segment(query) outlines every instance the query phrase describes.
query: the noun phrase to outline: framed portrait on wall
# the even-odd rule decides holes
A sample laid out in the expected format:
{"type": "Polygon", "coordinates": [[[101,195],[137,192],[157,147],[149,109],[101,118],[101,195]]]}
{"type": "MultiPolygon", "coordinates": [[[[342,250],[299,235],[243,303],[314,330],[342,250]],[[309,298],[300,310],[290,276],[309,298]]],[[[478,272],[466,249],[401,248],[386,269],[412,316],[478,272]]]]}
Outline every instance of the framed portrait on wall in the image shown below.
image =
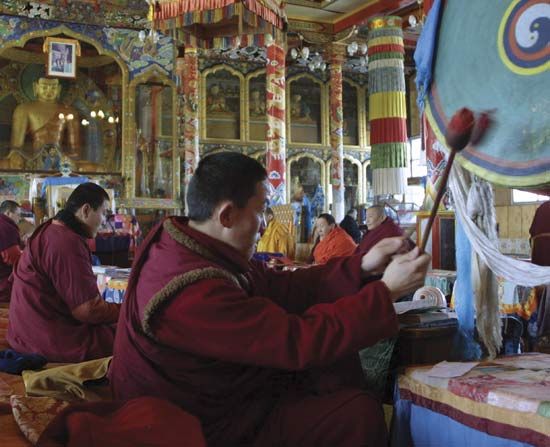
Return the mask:
{"type": "Polygon", "coordinates": [[[47,54],[47,76],[53,77],[70,78],[76,78],[76,58],[80,53],[80,45],[77,40],[71,39],[48,37],[45,41],[44,46],[44,50],[47,54]]]}

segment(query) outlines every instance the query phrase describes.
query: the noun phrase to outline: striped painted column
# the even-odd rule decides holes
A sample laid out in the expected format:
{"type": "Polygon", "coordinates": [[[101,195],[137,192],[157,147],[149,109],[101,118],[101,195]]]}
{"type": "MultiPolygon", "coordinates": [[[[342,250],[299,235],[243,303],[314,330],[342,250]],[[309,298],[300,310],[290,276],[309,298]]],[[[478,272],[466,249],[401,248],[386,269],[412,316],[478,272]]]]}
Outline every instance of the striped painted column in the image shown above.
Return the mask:
{"type": "Polygon", "coordinates": [[[392,16],[371,18],[368,22],[369,90],[369,109],[371,153],[371,164],[373,171],[373,183],[374,195],[404,194],[407,183],[407,143],[405,85],[404,68],[404,47],[401,23],[401,18],[392,16]]]}
{"type": "Polygon", "coordinates": [[[333,200],[332,213],[338,223],[345,217],[345,202],[344,195],[345,187],[344,183],[343,146],[343,110],[342,87],[342,66],[345,54],[345,46],[334,46],[331,50],[330,79],[330,94],[329,98],[330,112],[330,125],[331,167],[330,180],[332,188],[332,194],[333,200]]]}
{"type": "MultiPolygon", "coordinates": [[[[198,105],[199,95],[198,81],[199,77],[197,48],[190,47],[186,47],[182,70],[183,72],[183,82],[181,86],[183,97],[183,143],[184,193],[186,194],[188,186],[199,160],[199,109],[198,105]]],[[[182,58],[178,58],[179,63],[182,58]]]]}
{"type": "Polygon", "coordinates": [[[286,87],[285,74],[285,51],[282,45],[275,42],[267,46],[266,93],[267,131],[266,152],[266,169],[268,173],[269,199],[271,205],[286,204],[286,138],[285,115],[285,91],[286,87]]]}

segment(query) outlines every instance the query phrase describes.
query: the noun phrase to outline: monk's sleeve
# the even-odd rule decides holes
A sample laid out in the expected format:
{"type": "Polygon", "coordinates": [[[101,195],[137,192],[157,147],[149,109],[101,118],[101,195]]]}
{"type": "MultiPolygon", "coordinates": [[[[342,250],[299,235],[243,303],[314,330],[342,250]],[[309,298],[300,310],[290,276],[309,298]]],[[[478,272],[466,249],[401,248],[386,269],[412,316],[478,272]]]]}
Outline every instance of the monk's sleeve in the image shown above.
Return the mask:
{"type": "Polygon", "coordinates": [[[298,270],[293,272],[282,272],[267,268],[261,264],[255,263],[252,271],[253,283],[258,286],[254,293],[270,298],[288,311],[299,314],[312,305],[325,302],[332,302],[343,296],[354,294],[360,290],[364,282],[361,269],[362,255],[355,255],[350,257],[337,258],[329,260],[326,264],[298,270]]]}
{"type": "Polygon", "coordinates": [[[63,256],[56,256],[51,265],[49,274],[56,291],[63,299],[75,319],[88,324],[107,324],[116,323],[120,306],[112,303],[106,303],[100,296],[95,276],[92,271],[89,252],[84,243],[75,246],[67,247],[63,256]]]}
{"type": "Polygon", "coordinates": [[[3,249],[0,253],[3,263],[14,266],[16,265],[21,255],[21,250],[19,246],[17,245],[12,245],[14,246],[9,247],[4,250],[3,249]]]}
{"type": "Polygon", "coordinates": [[[161,343],[179,350],[225,361],[291,370],[299,370],[311,367],[328,365],[341,358],[385,338],[395,335],[398,329],[397,319],[387,287],[380,281],[373,282],[360,289],[356,294],[346,296],[335,302],[315,305],[301,315],[291,314],[265,297],[249,296],[241,289],[226,280],[203,280],[189,286],[156,315],[149,320],[156,339],[161,343]]]}

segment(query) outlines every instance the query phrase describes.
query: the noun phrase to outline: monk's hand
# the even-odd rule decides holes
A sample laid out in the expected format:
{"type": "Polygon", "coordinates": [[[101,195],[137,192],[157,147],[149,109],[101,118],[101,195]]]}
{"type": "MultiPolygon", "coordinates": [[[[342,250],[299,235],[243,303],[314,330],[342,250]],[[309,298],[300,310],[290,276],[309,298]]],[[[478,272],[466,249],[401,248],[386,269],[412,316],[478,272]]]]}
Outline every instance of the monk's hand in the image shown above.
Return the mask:
{"type": "Polygon", "coordinates": [[[380,241],[375,245],[363,256],[361,264],[362,271],[365,276],[380,274],[382,274],[387,265],[389,264],[393,256],[403,251],[407,245],[404,237],[394,237],[390,238],[386,238],[380,241]]]}
{"type": "Polygon", "coordinates": [[[390,291],[392,302],[406,295],[413,293],[424,284],[426,273],[431,260],[431,255],[425,254],[419,255],[419,248],[417,247],[405,254],[395,256],[384,272],[382,279],[390,291]]]}

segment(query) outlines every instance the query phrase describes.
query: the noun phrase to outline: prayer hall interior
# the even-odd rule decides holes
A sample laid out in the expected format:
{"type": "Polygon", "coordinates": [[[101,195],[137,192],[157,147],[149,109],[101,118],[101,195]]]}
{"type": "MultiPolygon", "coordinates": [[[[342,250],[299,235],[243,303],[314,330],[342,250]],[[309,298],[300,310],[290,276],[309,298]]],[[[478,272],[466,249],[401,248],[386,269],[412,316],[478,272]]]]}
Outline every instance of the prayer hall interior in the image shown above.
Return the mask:
{"type": "MultiPolygon", "coordinates": [[[[153,402],[150,413],[114,401],[106,375],[111,357],[96,356],[83,363],[20,348],[7,333],[10,324],[31,335],[40,326],[24,325],[26,314],[13,310],[14,302],[27,296],[17,284],[28,261],[41,272],[45,254],[29,247],[52,221],[61,220],[70,196],[82,185],[95,184],[109,196],[97,233],[82,239],[87,277],[79,282],[78,267],[52,282],[59,289],[98,289],[100,305],[112,305],[108,322],[113,332],[141,249],[170,216],[187,216],[187,192],[199,162],[212,154],[237,152],[258,161],[267,171],[265,210],[252,259],[271,271],[300,273],[339,258],[366,255],[384,238],[401,236],[408,251],[418,246],[432,257],[422,287],[392,303],[400,327],[397,335],[358,350],[355,357],[362,370],[362,386],[383,404],[388,446],[550,446],[550,91],[550,6],[547,0],[287,0],[3,0],[0,5],[0,441],[2,447],[73,445],[208,445],[232,445],[211,441],[209,431],[189,412],[175,418],[173,402],[153,402]]],[[[50,315],[50,333],[35,336],[50,340],[65,334],[50,315]]],[[[68,305],[66,315],[93,311],[79,302],[68,305]]],[[[67,241],[66,251],[79,251],[67,241]]]]}

